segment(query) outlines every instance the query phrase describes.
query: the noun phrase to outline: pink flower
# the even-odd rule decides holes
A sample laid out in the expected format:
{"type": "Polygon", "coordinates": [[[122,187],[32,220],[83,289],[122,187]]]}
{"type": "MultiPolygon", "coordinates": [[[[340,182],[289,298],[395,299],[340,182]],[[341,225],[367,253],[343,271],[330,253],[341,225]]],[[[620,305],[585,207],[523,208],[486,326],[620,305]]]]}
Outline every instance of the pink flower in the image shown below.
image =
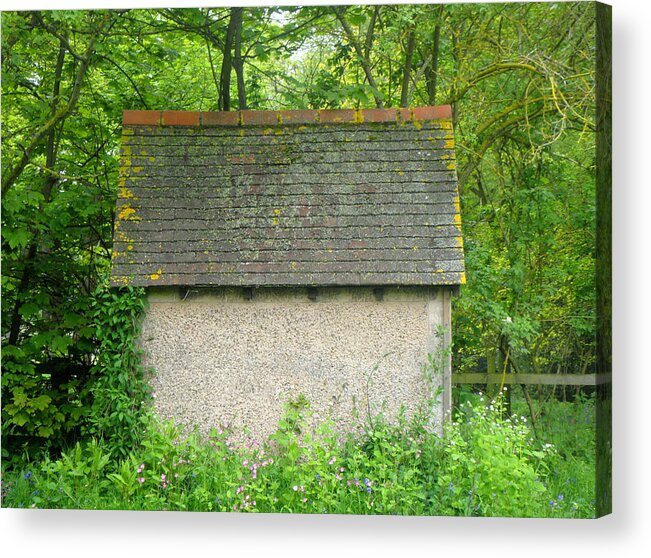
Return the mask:
{"type": "Polygon", "coordinates": [[[294,485],[293,488],[294,491],[298,491],[298,486],[296,485],[294,485]]]}
{"type": "Polygon", "coordinates": [[[328,463],[329,465],[333,465],[335,463],[336,459],[337,458],[333,456],[329,461],[328,463]]]}
{"type": "Polygon", "coordinates": [[[166,476],[165,474],[161,474],[161,480],[164,481],[166,480],[166,476]]]}
{"type": "Polygon", "coordinates": [[[139,479],[138,477],[138,481],[141,485],[142,484],[145,482],[145,478],[144,477],[140,477],[139,479]]]}
{"type": "Polygon", "coordinates": [[[246,467],[248,465],[248,461],[246,458],[243,462],[243,466],[246,467]]]}

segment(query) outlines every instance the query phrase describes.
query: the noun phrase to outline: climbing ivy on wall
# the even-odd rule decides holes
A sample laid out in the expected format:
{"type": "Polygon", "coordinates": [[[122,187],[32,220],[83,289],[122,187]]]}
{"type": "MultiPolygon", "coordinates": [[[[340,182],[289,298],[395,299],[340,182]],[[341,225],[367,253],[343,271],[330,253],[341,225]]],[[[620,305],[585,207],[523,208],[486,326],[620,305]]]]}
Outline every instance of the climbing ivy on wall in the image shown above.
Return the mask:
{"type": "Polygon", "coordinates": [[[93,312],[97,338],[101,340],[97,362],[92,370],[92,388],[93,400],[88,428],[89,433],[104,439],[113,452],[121,456],[127,455],[130,449],[137,445],[147,412],[151,394],[147,371],[141,364],[141,350],[138,345],[141,319],[146,306],[146,297],[143,289],[126,287],[119,290],[99,288],[93,301],[93,312]]]}

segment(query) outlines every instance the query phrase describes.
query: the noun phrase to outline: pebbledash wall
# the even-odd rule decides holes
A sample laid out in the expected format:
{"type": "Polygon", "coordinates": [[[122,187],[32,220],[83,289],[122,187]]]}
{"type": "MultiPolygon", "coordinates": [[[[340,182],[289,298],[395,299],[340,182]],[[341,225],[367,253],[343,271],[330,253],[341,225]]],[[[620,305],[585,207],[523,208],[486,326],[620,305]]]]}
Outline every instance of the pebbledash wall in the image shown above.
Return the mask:
{"type": "Polygon", "coordinates": [[[411,413],[441,389],[442,394],[430,417],[433,427],[439,427],[450,405],[450,373],[451,295],[465,279],[451,112],[446,106],[391,109],[193,113],[166,111],[125,111],[118,197],[115,223],[112,284],[145,286],[150,303],[142,326],[141,343],[145,351],[145,364],[155,369],[153,384],[157,410],[162,417],[199,426],[204,433],[221,424],[248,427],[256,438],[273,433],[286,403],[304,394],[317,420],[330,417],[344,433],[353,424],[353,401],[361,417],[385,407],[386,415],[394,418],[402,405],[411,413]]]}
{"type": "MultiPolygon", "coordinates": [[[[409,414],[443,388],[444,372],[449,374],[449,356],[443,350],[445,339],[441,328],[449,327],[449,292],[441,288],[396,287],[385,289],[383,300],[378,300],[371,287],[335,288],[320,289],[316,300],[310,300],[306,289],[262,288],[250,299],[245,299],[241,289],[213,289],[186,294],[176,290],[164,289],[152,291],[149,298],[150,306],[143,324],[142,338],[146,353],[146,364],[155,368],[154,392],[160,416],[198,425],[204,433],[219,424],[250,427],[254,437],[265,437],[274,431],[286,403],[301,393],[309,400],[316,421],[330,417],[341,432],[351,430],[354,401],[361,418],[379,411],[385,403],[386,417],[395,418],[402,404],[409,414]]],[[[432,414],[432,427],[440,426],[444,404],[441,397],[432,414]]]]}

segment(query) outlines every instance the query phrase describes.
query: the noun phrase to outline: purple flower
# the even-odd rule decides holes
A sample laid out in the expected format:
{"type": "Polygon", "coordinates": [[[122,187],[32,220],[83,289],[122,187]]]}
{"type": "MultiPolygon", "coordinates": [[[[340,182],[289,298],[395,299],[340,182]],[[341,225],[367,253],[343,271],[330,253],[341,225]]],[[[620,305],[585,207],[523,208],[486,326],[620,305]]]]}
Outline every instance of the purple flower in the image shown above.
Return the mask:
{"type": "Polygon", "coordinates": [[[559,494],[559,495],[557,499],[559,502],[564,500],[564,498],[563,494],[559,494]]]}

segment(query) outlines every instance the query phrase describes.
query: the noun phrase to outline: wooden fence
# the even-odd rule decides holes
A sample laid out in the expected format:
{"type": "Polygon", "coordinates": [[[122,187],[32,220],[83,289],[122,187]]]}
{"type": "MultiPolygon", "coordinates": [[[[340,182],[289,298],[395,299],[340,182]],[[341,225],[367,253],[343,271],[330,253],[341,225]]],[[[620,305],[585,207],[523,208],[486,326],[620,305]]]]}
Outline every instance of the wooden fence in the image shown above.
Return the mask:
{"type": "Polygon", "coordinates": [[[574,385],[593,386],[611,383],[612,379],[612,374],[527,374],[513,373],[503,374],[495,373],[491,374],[485,373],[452,373],[452,384],[476,384],[521,385],[574,385]]]}

